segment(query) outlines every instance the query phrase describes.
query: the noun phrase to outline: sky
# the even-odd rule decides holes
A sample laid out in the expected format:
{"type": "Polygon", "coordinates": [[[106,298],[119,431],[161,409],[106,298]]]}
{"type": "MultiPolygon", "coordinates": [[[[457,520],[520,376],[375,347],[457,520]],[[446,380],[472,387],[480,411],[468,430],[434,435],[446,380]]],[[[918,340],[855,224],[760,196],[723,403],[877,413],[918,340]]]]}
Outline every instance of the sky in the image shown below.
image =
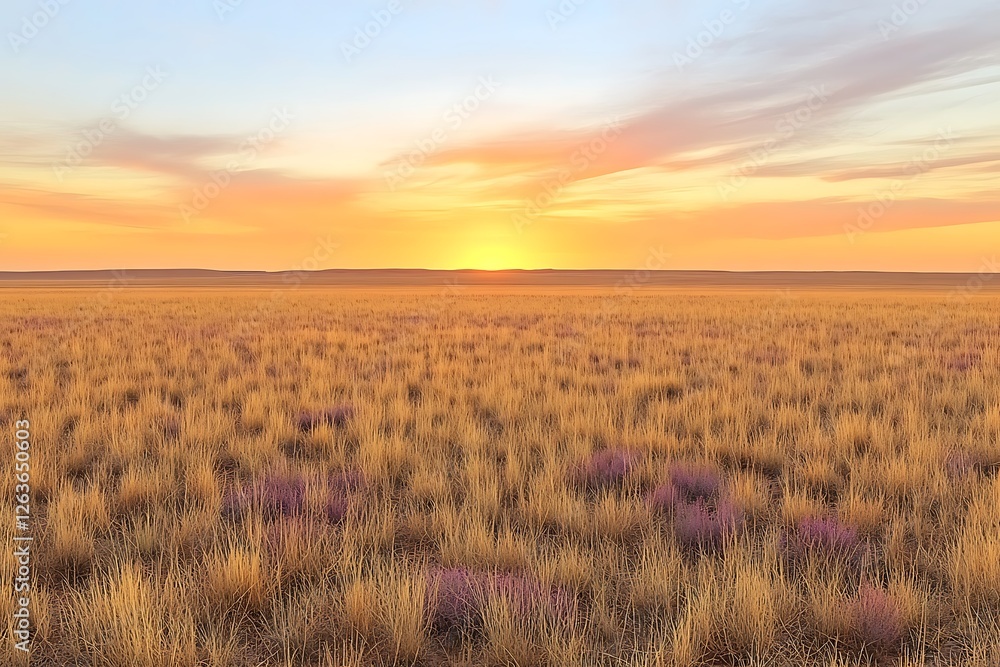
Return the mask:
{"type": "Polygon", "coordinates": [[[191,268],[275,270],[339,268],[615,268],[779,270],[991,271],[1000,265],[1000,4],[961,0],[709,0],[392,0],[362,1],[170,0],[123,3],[112,0],[4,0],[0,19],[0,270],[191,268]]]}

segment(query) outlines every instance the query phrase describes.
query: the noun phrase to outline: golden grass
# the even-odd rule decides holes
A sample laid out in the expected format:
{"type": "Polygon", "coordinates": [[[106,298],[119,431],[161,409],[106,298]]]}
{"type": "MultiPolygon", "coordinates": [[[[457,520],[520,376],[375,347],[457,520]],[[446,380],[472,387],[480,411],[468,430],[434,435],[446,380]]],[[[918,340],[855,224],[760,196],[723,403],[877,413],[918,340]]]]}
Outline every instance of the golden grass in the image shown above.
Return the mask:
{"type": "MultiPolygon", "coordinates": [[[[1000,302],[992,295],[949,302],[941,295],[671,293],[619,298],[579,294],[461,296],[317,291],[134,291],[103,300],[97,292],[4,291],[0,312],[0,426],[9,434],[16,419],[32,420],[32,480],[35,517],[34,664],[125,665],[743,665],[794,666],[1000,664],[1000,302]],[[684,512],[662,511],[649,499],[656,488],[682,494],[692,469],[718,476],[718,487],[684,512]],[[457,627],[441,621],[440,573],[477,582],[471,612],[457,627]],[[802,523],[819,519],[839,527],[859,548],[847,555],[794,541],[802,523]],[[713,524],[726,507],[742,520],[713,524]],[[892,617],[887,627],[869,616],[877,612],[892,617]],[[329,416],[350,404],[349,417],[329,416]]],[[[10,591],[16,561],[0,555],[0,585],[10,591]]],[[[0,664],[23,660],[5,640],[0,664]]],[[[14,482],[5,474],[0,491],[11,498],[14,482]]],[[[3,595],[0,609],[8,619],[14,603],[3,595]]]]}

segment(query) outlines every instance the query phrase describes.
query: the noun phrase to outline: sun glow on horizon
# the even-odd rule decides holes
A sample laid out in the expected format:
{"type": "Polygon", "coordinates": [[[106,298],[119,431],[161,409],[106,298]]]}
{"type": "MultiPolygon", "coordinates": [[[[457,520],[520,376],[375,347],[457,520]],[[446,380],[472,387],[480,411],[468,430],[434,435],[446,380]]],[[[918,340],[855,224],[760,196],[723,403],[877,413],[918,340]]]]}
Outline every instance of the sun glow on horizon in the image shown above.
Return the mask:
{"type": "Polygon", "coordinates": [[[496,244],[484,243],[480,245],[471,245],[458,253],[455,261],[445,268],[456,269],[467,269],[487,271],[495,271],[538,268],[528,263],[522,249],[506,244],[496,244]]]}

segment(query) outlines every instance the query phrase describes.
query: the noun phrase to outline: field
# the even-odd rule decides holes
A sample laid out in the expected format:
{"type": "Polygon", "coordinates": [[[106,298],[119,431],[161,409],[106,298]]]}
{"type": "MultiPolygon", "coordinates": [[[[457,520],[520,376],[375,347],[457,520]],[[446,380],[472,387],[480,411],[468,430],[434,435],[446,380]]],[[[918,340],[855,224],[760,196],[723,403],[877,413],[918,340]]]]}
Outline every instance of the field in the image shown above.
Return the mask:
{"type": "MultiPolygon", "coordinates": [[[[19,420],[30,420],[32,664],[125,667],[207,665],[763,665],[1000,666],[1000,296],[985,293],[952,300],[939,292],[638,290],[628,298],[584,290],[540,293],[303,289],[10,290],[0,293],[0,433],[12,444],[19,420]]],[[[15,600],[4,594],[1,664],[26,664],[9,635],[15,600]]],[[[18,564],[11,547],[0,552],[0,587],[11,592],[18,564]]],[[[2,495],[15,497],[14,446],[6,445],[2,495]]],[[[0,530],[7,546],[14,528],[12,502],[0,530]]]]}

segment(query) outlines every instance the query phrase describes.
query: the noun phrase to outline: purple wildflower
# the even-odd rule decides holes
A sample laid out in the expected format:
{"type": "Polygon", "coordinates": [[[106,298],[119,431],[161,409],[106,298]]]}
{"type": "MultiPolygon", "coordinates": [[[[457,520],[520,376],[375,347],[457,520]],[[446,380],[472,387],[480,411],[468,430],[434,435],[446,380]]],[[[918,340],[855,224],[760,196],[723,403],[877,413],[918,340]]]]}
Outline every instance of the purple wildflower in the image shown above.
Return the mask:
{"type": "Polygon", "coordinates": [[[436,571],[428,577],[427,611],[433,628],[441,633],[456,630],[468,632],[481,626],[484,613],[490,604],[499,600],[505,601],[517,615],[525,615],[536,613],[551,614],[564,619],[573,612],[572,598],[563,591],[546,587],[536,580],[519,575],[473,572],[465,568],[449,568],[436,571]]]}
{"type": "Polygon", "coordinates": [[[949,370],[962,372],[970,370],[980,365],[981,359],[981,354],[976,351],[969,351],[956,354],[946,361],[946,365],[949,370]]]}
{"type": "Polygon", "coordinates": [[[744,518],[741,510],[728,500],[721,501],[714,510],[709,508],[702,499],[691,503],[684,503],[677,508],[674,529],[677,538],[687,549],[719,549],[723,544],[726,537],[732,535],[742,526],[744,518]]]}
{"type": "Polygon", "coordinates": [[[293,516],[301,514],[304,510],[305,504],[305,480],[300,476],[278,476],[272,475],[263,479],[256,488],[254,498],[266,516],[293,516]]]}
{"type": "Polygon", "coordinates": [[[864,585],[850,605],[853,628],[858,640],[866,646],[881,654],[886,654],[898,652],[904,633],[904,623],[898,603],[886,591],[869,585],[864,585]]]}
{"type": "Polygon", "coordinates": [[[341,405],[317,411],[304,411],[299,414],[297,420],[297,425],[300,431],[307,432],[324,425],[339,427],[346,425],[349,420],[352,419],[355,413],[354,407],[349,402],[341,405]]]}
{"type": "Polygon", "coordinates": [[[684,497],[680,490],[671,482],[667,481],[654,489],[649,497],[649,503],[652,509],[665,514],[671,514],[676,510],[678,506],[684,503],[684,497]]]}
{"type": "Polygon", "coordinates": [[[629,475],[635,467],[637,458],[634,453],[626,450],[604,450],[593,455],[580,471],[580,476],[585,486],[592,488],[599,488],[623,485],[629,475]]]}
{"type": "Polygon", "coordinates": [[[346,497],[339,495],[332,491],[325,502],[324,511],[325,517],[330,524],[339,524],[344,520],[347,514],[348,506],[348,502],[346,497]]]}
{"type": "Polygon", "coordinates": [[[305,508],[305,482],[301,476],[285,475],[280,476],[271,474],[247,488],[232,491],[224,498],[222,511],[224,516],[242,520],[253,508],[259,508],[263,515],[269,518],[296,516],[301,515],[305,508]]]}
{"type": "Polygon", "coordinates": [[[677,489],[687,495],[690,500],[707,500],[718,495],[722,485],[722,476],[718,467],[709,463],[688,462],[675,464],[670,471],[670,480],[677,489]]]}
{"type": "Polygon", "coordinates": [[[861,543],[856,528],[845,524],[833,517],[806,517],[800,521],[794,534],[784,533],[782,540],[786,552],[792,559],[803,560],[811,553],[825,557],[855,564],[860,558],[862,553],[861,543]]]}

